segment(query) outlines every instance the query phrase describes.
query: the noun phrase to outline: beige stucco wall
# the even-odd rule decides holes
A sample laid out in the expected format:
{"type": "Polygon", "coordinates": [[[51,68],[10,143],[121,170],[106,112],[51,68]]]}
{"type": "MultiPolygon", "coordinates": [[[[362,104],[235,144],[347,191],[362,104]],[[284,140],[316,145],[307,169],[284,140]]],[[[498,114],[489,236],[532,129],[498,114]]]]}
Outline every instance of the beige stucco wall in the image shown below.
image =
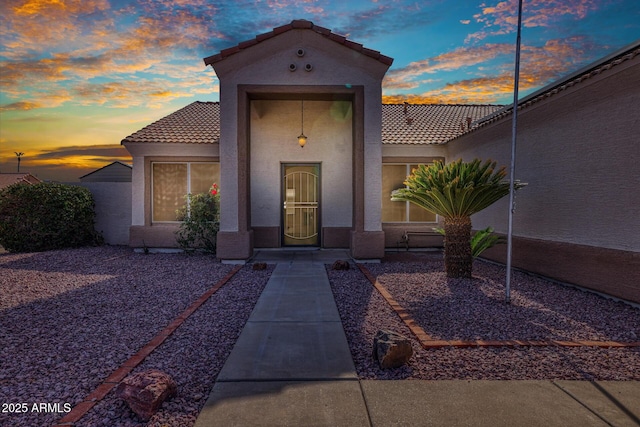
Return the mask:
{"type": "MultiPolygon", "coordinates": [[[[636,57],[600,74],[520,111],[518,118],[516,177],[530,185],[517,193],[513,232],[515,236],[629,251],[640,252],[640,144],[638,136],[640,125],[640,57],[636,57]]],[[[510,159],[511,121],[509,117],[448,143],[448,159],[492,158],[508,168],[510,159]]],[[[473,217],[474,228],[482,228],[490,225],[500,232],[507,232],[508,201],[507,198],[473,217]]]]}
{"type": "Polygon", "coordinates": [[[250,144],[251,226],[276,227],[281,224],[281,163],[321,163],[321,185],[321,222],[323,227],[352,227],[352,190],[351,185],[352,163],[352,112],[351,103],[346,101],[304,101],[304,132],[309,140],[304,148],[299,147],[297,138],[301,130],[301,101],[275,101],[266,100],[262,101],[252,101],[250,125],[250,144]]]}
{"type": "Polygon", "coordinates": [[[443,144],[383,144],[382,149],[382,155],[383,159],[392,158],[402,158],[397,162],[402,163],[414,162],[419,163],[434,158],[439,158],[444,159],[447,154],[447,146],[443,144]]]}

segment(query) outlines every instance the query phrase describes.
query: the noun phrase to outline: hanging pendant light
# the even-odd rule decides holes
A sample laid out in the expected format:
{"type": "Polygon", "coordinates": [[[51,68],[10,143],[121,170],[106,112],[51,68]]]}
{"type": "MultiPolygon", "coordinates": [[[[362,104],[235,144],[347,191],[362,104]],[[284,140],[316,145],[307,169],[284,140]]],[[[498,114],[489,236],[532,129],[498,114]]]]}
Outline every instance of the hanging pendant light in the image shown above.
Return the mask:
{"type": "Polygon", "coordinates": [[[301,148],[303,148],[307,142],[307,138],[304,134],[303,128],[304,126],[304,102],[302,99],[301,104],[301,133],[298,137],[298,142],[301,148]]]}

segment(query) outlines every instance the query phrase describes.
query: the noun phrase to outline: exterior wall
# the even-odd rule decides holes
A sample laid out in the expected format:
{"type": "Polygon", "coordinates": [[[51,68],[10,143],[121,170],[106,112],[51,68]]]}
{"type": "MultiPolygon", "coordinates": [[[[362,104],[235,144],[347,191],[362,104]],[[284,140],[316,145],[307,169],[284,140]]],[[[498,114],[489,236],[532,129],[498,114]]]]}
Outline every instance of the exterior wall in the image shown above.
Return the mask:
{"type": "MultiPolygon", "coordinates": [[[[298,147],[297,138],[301,129],[301,101],[286,101],[255,100],[251,102],[250,145],[251,226],[256,234],[256,247],[279,247],[282,209],[282,186],[281,167],[282,163],[320,163],[320,220],[323,228],[352,228],[352,189],[350,184],[352,175],[352,114],[351,103],[347,101],[304,101],[304,133],[309,138],[304,148],[298,147]]],[[[321,245],[325,246],[324,238],[321,245]]]]}
{"type": "MultiPolygon", "coordinates": [[[[584,285],[594,289],[609,290],[614,280],[618,289],[628,289],[617,296],[638,299],[640,280],[640,177],[638,170],[640,159],[637,131],[639,119],[636,113],[640,102],[640,57],[636,57],[521,110],[518,117],[516,176],[529,185],[517,193],[517,209],[514,216],[514,260],[514,266],[565,281],[584,285]],[[521,259],[516,252],[519,247],[535,258],[521,259]],[[563,264],[571,258],[570,268],[563,264]]],[[[511,120],[510,116],[448,143],[448,159],[492,158],[508,168],[510,160],[511,120]]],[[[499,232],[507,233],[508,197],[473,217],[473,224],[476,229],[492,226],[499,232]]],[[[497,248],[486,256],[503,261],[507,248],[497,248]]]]}
{"type": "Polygon", "coordinates": [[[382,156],[382,143],[381,139],[382,129],[382,106],[381,101],[382,97],[381,84],[370,84],[365,87],[365,115],[364,140],[364,232],[373,232],[383,237],[381,217],[381,195],[382,182],[381,178],[382,156]]]}
{"type": "Polygon", "coordinates": [[[125,145],[133,159],[132,179],[130,196],[132,203],[129,240],[129,246],[136,247],[172,248],[177,246],[175,235],[178,225],[170,223],[159,223],[153,224],[151,218],[151,163],[155,161],[172,162],[219,161],[219,149],[218,144],[196,144],[138,143],[130,143],[125,145]]]}
{"type": "Polygon", "coordinates": [[[412,163],[431,162],[436,159],[444,160],[448,152],[447,146],[443,144],[382,144],[382,157],[384,163],[390,163],[394,162],[403,163],[412,163]]]}
{"type": "Polygon", "coordinates": [[[76,184],[90,190],[94,198],[96,215],[95,222],[95,230],[103,235],[106,244],[113,245],[129,245],[129,231],[131,224],[131,218],[132,205],[131,201],[132,190],[131,192],[132,184],[128,182],[85,182],[76,184]]]}
{"type": "MultiPolygon", "coordinates": [[[[363,258],[382,257],[384,247],[384,237],[380,222],[381,81],[388,66],[374,59],[327,39],[313,31],[294,29],[262,41],[257,45],[213,64],[220,81],[221,125],[220,157],[221,161],[221,186],[227,190],[221,191],[221,230],[217,237],[220,257],[226,259],[245,259],[252,255],[254,234],[251,217],[251,182],[246,170],[247,161],[259,161],[249,149],[250,100],[261,99],[284,100],[314,99],[329,100],[335,95],[339,99],[353,101],[353,173],[351,182],[358,187],[353,189],[353,213],[352,232],[361,235],[371,233],[364,238],[351,236],[352,255],[363,258]],[[296,54],[301,47],[306,52],[302,58],[296,54]],[[305,64],[311,64],[312,71],[305,71],[305,64]],[[291,63],[297,68],[291,72],[291,63]]],[[[315,161],[308,149],[297,160],[309,162],[315,161]]],[[[313,144],[310,134],[309,144],[313,144]]],[[[271,184],[279,185],[279,180],[271,184]]]]}

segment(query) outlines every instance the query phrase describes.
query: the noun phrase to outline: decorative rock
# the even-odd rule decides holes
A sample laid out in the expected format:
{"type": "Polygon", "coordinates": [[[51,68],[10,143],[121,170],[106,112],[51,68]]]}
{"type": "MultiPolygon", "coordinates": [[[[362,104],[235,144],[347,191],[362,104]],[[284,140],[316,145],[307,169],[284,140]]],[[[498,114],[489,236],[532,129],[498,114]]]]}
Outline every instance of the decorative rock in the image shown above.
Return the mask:
{"type": "Polygon", "coordinates": [[[254,269],[252,270],[264,270],[267,268],[267,264],[263,262],[256,262],[258,263],[254,263],[252,268],[254,269]]]}
{"type": "Polygon", "coordinates": [[[334,270],[349,270],[350,266],[348,261],[342,260],[337,260],[333,263],[332,268],[334,270]]]}
{"type": "Polygon", "coordinates": [[[143,372],[131,375],[126,378],[120,383],[116,389],[116,396],[124,400],[132,410],[144,421],[148,421],[159,408],[165,400],[175,395],[177,391],[177,386],[174,380],[167,374],[154,368],[143,372]]]}
{"type": "Polygon", "coordinates": [[[407,363],[413,354],[413,350],[409,339],[392,331],[386,330],[379,330],[373,340],[373,358],[378,361],[380,368],[385,369],[397,368],[402,366],[407,363]]]}

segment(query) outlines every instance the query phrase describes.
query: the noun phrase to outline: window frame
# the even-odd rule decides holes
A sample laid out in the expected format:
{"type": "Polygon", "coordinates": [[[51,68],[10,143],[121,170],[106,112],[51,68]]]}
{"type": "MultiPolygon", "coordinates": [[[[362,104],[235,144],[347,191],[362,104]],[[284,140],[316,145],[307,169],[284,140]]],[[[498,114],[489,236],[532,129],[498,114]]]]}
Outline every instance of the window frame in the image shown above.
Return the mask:
{"type": "MultiPolygon", "coordinates": [[[[435,215],[435,219],[432,221],[411,221],[410,212],[410,202],[405,201],[405,217],[408,220],[402,221],[385,221],[381,216],[381,220],[382,224],[399,224],[403,225],[414,224],[418,225],[422,224],[426,224],[437,225],[439,222],[439,215],[433,212],[428,211],[435,215]]],[[[434,162],[412,162],[408,163],[403,161],[391,161],[382,163],[382,169],[386,166],[405,166],[405,177],[411,175],[412,166],[427,165],[434,162]]],[[[381,178],[382,180],[385,174],[381,174],[381,178]]],[[[401,203],[399,202],[390,202],[393,203],[401,203]]],[[[382,211],[382,205],[381,208],[382,211]]]]}
{"type": "Polygon", "coordinates": [[[151,224],[179,224],[183,221],[173,220],[154,220],[155,211],[154,196],[155,191],[154,178],[154,165],[159,164],[186,165],[187,167],[187,174],[186,178],[187,182],[187,193],[184,195],[191,194],[191,187],[192,183],[191,174],[191,164],[215,164],[220,165],[220,161],[183,161],[161,160],[150,160],[150,220],[151,224]]]}

